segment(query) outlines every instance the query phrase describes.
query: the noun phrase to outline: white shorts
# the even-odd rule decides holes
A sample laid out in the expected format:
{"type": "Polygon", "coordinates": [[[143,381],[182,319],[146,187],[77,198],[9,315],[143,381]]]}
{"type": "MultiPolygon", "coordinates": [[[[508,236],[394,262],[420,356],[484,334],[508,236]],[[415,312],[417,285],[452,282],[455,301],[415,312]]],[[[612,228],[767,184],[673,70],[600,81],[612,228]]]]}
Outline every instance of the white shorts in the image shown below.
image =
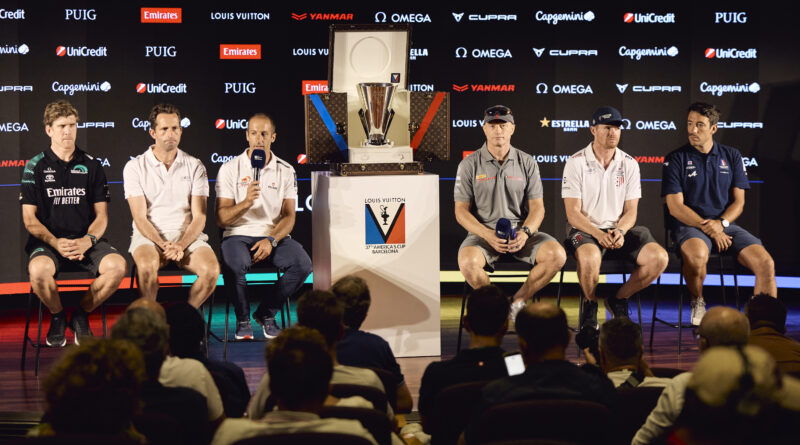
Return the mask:
{"type": "MultiPolygon", "coordinates": [[[[154,246],[158,249],[155,243],[141,234],[138,230],[134,229],[131,239],[131,243],[128,251],[133,255],[134,251],[140,246],[149,245],[154,246]]],[[[185,254],[189,254],[199,247],[205,246],[211,248],[209,244],[207,243],[208,237],[205,233],[200,233],[197,239],[188,246],[184,251],[185,254]]],[[[179,241],[184,232],[178,231],[173,231],[161,234],[163,238],[167,241],[175,242],[179,241]]]]}

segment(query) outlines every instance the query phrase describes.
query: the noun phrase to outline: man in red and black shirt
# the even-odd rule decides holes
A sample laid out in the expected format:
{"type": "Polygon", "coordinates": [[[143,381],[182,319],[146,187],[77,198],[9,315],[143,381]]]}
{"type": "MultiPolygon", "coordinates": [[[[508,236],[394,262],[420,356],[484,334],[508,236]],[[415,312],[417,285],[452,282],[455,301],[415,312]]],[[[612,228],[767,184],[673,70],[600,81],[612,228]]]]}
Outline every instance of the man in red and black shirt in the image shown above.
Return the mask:
{"type": "Polygon", "coordinates": [[[84,337],[93,335],[89,329],[88,314],[110,296],[117,288],[126,271],[126,260],[102,238],[107,226],[107,203],[109,195],[105,174],[99,162],[76,146],[78,112],[70,103],[62,100],[47,105],[44,114],[45,131],[51,140],[51,146],[28,161],[22,175],[20,199],[24,224],[30,235],[25,249],[29,257],[28,270],[32,289],[52,313],[52,318],[46,341],[49,346],[65,346],[67,318],[59,297],[55,276],[61,267],[73,263],[97,276],[72,314],[69,325],[74,334],[76,345],[84,337]]]}

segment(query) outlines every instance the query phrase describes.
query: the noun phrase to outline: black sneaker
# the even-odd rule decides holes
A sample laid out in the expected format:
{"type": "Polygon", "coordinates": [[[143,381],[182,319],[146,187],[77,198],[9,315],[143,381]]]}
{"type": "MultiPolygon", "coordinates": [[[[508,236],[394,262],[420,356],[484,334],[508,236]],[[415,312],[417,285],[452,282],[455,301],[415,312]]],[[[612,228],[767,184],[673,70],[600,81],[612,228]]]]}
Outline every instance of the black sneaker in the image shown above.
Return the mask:
{"type": "Polygon", "coordinates": [[[598,305],[597,301],[593,301],[588,299],[584,299],[581,315],[579,322],[579,330],[590,329],[598,329],[597,313],[598,309],[598,305]]]}
{"type": "Polygon", "coordinates": [[[235,340],[253,340],[253,331],[250,324],[250,320],[245,320],[243,321],[237,321],[237,325],[235,333],[235,340]]]}
{"type": "Polygon", "coordinates": [[[94,337],[90,329],[88,317],[88,313],[79,308],[73,312],[69,325],[74,334],[74,341],[76,345],[80,345],[80,341],[88,337],[94,337]]]}
{"type": "Polygon", "coordinates": [[[629,317],[628,299],[618,299],[614,296],[610,296],[605,299],[605,307],[612,313],[614,317],[629,317]]]}
{"type": "Polygon", "coordinates": [[[261,317],[255,317],[257,322],[261,325],[264,336],[268,339],[272,339],[278,336],[281,331],[278,327],[276,322],[274,318],[265,316],[261,317]]]}
{"type": "Polygon", "coordinates": [[[46,344],[50,347],[64,347],[66,344],[66,338],[65,334],[67,323],[66,314],[62,311],[59,315],[54,314],[51,318],[50,326],[46,338],[46,344]]]}

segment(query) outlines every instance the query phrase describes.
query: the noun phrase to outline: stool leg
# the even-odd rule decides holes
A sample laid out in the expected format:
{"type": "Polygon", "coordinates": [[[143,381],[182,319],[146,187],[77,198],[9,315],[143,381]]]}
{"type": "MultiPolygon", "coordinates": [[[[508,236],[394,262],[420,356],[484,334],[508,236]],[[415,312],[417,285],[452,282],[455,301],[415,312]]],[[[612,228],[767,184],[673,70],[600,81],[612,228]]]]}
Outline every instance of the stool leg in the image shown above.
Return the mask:
{"type": "Polygon", "coordinates": [[[740,301],[740,296],[739,292],[738,281],[737,270],[738,266],[736,262],[734,262],[733,273],[734,282],[735,290],[735,296],[736,308],[741,311],[742,309],[740,301]]]}
{"type": "Polygon", "coordinates": [[[465,281],[462,294],[461,307],[459,323],[458,334],[457,346],[456,355],[461,349],[462,335],[463,321],[465,309],[465,305],[467,296],[467,291],[468,285],[465,281]]]}
{"type": "Polygon", "coordinates": [[[35,365],[35,376],[38,376],[39,364],[41,345],[42,318],[43,313],[42,308],[42,303],[39,299],[38,314],[38,319],[37,340],[36,344],[35,365]]]}
{"type": "Polygon", "coordinates": [[[563,282],[564,272],[564,268],[563,266],[560,272],[560,276],[559,283],[557,289],[557,305],[560,309],[561,297],[561,291],[563,282]]]}
{"type": "Polygon", "coordinates": [[[656,313],[658,301],[661,275],[657,279],[657,284],[654,290],[653,307],[653,311],[651,320],[649,345],[652,350],[654,334],[654,328],[656,320],[656,313]]]}
{"type": "Polygon", "coordinates": [[[107,320],[105,303],[104,301],[101,305],[102,322],[103,330],[103,337],[106,338],[108,337],[107,326],[107,320]]]}
{"type": "Polygon", "coordinates": [[[26,322],[24,330],[23,345],[21,357],[21,370],[25,370],[25,363],[27,347],[29,340],[29,329],[32,307],[33,290],[31,290],[28,295],[27,314],[26,318],[26,322]]]}
{"type": "MultiPolygon", "coordinates": [[[[229,315],[230,301],[229,294],[226,288],[226,295],[225,318],[225,327],[223,341],[223,360],[227,362],[228,334],[229,336],[229,315]]],[[[249,321],[249,315],[248,317],[248,323],[249,321]]]]}
{"type": "Polygon", "coordinates": [[[682,268],[679,277],[679,292],[678,321],[678,346],[677,355],[681,355],[682,326],[683,328],[682,319],[682,315],[683,293],[683,279],[682,268]]]}
{"type": "Polygon", "coordinates": [[[727,306],[726,294],[725,287],[724,278],[723,259],[721,253],[718,258],[719,258],[720,278],[721,291],[723,303],[723,305],[727,306]]]}

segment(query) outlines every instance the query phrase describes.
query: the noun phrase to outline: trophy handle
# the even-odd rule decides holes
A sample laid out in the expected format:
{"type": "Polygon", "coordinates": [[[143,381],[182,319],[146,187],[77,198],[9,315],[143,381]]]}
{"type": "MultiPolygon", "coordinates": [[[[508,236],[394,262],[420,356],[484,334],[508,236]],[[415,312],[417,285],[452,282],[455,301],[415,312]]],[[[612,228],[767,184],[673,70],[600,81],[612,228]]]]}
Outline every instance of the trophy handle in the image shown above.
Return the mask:
{"type": "Polygon", "coordinates": [[[389,115],[386,123],[383,130],[384,135],[386,135],[393,119],[395,112],[392,108],[389,112],[389,115]]]}
{"type": "Polygon", "coordinates": [[[367,138],[369,138],[369,130],[367,120],[363,109],[359,109],[358,113],[367,138]]]}

